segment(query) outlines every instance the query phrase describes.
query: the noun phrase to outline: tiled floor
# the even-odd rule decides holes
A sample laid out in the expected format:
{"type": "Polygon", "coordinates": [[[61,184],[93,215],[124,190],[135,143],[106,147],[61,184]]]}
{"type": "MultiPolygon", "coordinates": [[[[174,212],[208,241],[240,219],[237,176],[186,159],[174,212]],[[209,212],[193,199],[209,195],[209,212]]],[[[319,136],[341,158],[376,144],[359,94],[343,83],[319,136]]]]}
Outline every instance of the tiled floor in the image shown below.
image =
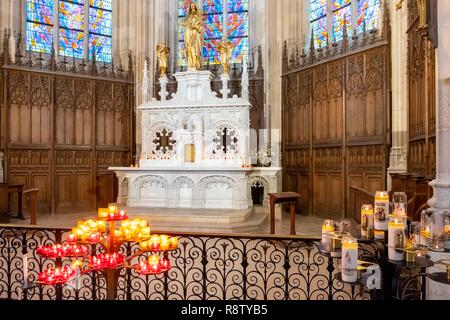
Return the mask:
{"type": "MultiPolygon", "coordinates": [[[[231,230],[227,229],[208,228],[204,226],[200,227],[186,226],[182,227],[169,225],[161,226],[152,226],[159,231],[170,232],[190,232],[230,234],[248,234],[269,235],[270,226],[267,218],[259,228],[246,229],[244,228],[231,230]]],[[[96,217],[96,212],[86,212],[82,213],[61,213],[53,216],[49,214],[38,214],[38,227],[61,228],[71,228],[76,226],[78,220],[82,220],[96,217]]],[[[316,217],[300,215],[296,217],[296,231],[298,236],[307,237],[316,237],[320,238],[321,234],[321,227],[323,219],[316,217]]],[[[290,232],[290,220],[288,214],[284,214],[282,221],[276,221],[276,234],[288,236],[290,232]]],[[[14,219],[9,223],[12,225],[29,225],[29,219],[23,221],[14,219]]],[[[146,217],[140,214],[141,219],[146,217]]]]}

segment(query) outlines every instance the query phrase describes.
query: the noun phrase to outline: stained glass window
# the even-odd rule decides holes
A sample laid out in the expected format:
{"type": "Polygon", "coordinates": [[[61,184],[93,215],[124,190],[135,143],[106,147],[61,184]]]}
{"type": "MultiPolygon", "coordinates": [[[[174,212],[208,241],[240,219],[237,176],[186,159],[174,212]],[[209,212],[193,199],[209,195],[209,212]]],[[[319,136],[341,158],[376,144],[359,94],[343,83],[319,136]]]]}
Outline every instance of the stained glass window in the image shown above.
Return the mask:
{"type": "Polygon", "coordinates": [[[365,29],[370,30],[378,27],[379,15],[380,14],[381,0],[310,0],[310,28],[314,35],[314,43],[315,47],[324,47],[329,42],[340,41],[343,37],[343,33],[344,25],[346,25],[348,34],[352,34],[356,29],[356,32],[361,32],[365,29]]]}
{"type": "Polygon", "coordinates": [[[327,0],[312,0],[310,9],[311,25],[311,29],[313,33],[314,37],[315,47],[322,47],[326,45],[328,32],[327,29],[327,0]]]}
{"type": "Polygon", "coordinates": [[[248,56],[249,47],[248,30],[249,30],[248,23],[248,0],[228,0],[228,18],[227,23],[228,37],[230,41],[234,43],[234,49],[232,57],[232,63],[242,63],[244,59],[248,56]]]}
{"type": "Polygon", "coordinates": [[[89,17],[89,57],[91,60],[95,51],[96,61],[108,62],[112,62],[112,0],[90,0],[89,17]]]}
{"type": "Polygon", "coordinates": [[[332,32],[333,42],[343,40],[343,33],[344,25],[347,25],[347,32],[351,33],[351,26],[352,28],[351,21],[351,0],[341,0],[333,2],[332,25],[332,32]]]}
{"type": "Polygon", "coordinates": [[[62,0],[59,3],[59,55],[73,57],[80,59],[84,58],[84,21],[85,17],[84,12],[84,0],[74,0],[70,1],[62,0]]]}
{"type": "MultiPolygon", "coordinates": [[[[204,36],[203,59],[205,64],[217,64],[221,62],[217,48],[223,37],[226,30],[229,41],[234,43],[235,47],[233,53],[231,63],[241,63],[248,54],[249,49],[248,32],[248,0],[203,0],[203,13],[205,16],[205,31],[204,36]]],[[[182,23],[186,16],[188,11],[188,6],[191,0],[179,0],[179,30],[178,34],[179,40],[178,60],[180,66],[186,66],[186,57],[184,39],[184,29],[182,23]]]]}
{"type": "Polygon", "coordinates": [[[45,53],[51,53],[52,47],[55,41],[58,45],[58,55],[72,57],[80,59],[87,58],[92,59],[94,49],[97,61],[112,62],[112,0],[27,0],[26,4],[27,26],[26,32],[27,38],[27,50],[45,53]],[[60,25],[56,35],[53,30],[55,25],[60,25]],[[54,9],[56,5],[58,14],[54,15],[54,9]]]}
{"type": "Polygon", "coordinates": [[[379,21],[380,14],[381,0],[358,0],[358,18],[357,22],[358,28],[358,32],[362,32],[364,29],[369,30],[377,28],[379,21]]]}
{"type": "Polygon", "coordinates": [[[224,11],[223,4],[222,0],[219,1],[215,0],[205,0],[203,3],[203,12],[206,16],[205,27],[204,39],[203,56],[203,62],[206,64],[215,64],[220,63],[220,58],[218,53],[217,48],[222,38],[223,32],[223,15],[224,11]]]}
{"type": "Polygon", "coordinates": [[[26,47],[29,51],[44,53],[51,53],[53,44],[53,27],[54,23],[53,14],[53,10],[54,0],[27,0],[26,5],[26,47]]]}

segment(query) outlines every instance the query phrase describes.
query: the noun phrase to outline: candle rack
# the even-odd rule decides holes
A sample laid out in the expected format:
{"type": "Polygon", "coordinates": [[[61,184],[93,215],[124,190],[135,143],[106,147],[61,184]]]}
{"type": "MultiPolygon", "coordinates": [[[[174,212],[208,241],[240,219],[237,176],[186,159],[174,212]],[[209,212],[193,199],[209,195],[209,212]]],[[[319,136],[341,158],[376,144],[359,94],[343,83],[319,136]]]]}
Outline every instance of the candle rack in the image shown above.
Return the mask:
{"type": "Polygon", "coordinates": [[[170,268],[170,262],[167,258],[167,253],[178,249],[178,238],[165,235],[152,235],[147,221],[139,219],[129,220],[125,211],[121,211],[114,205],[106,209],[102,208],[98,210],[98,216],[97,220],[80,221],[68,236],[66,243],[47,246],[41,246],[36,249],[36,253],[44,259],[56,259],[55,268],[49,268],[38,275],[37,285],[44,286],[48,285],[59,286],[64,285],[82,275],[98,271],[105,278],[107,287],[107,300],[114,300],[117,295],[117,286],[120,270],[125,268],[133,269],[141,275],[157,275],[167,272],[170,268]],[[119,252],[120,246],[124,243],[138,243],[140,247],[139,251],[127,257],[119,252]],[[92,256],[93,248],[99,244],[105,253],[92,256]],[[135,264],[131,263],[135,258],[144,256],[150,254],[147,260],[135,264]],[[72,266],[62,266],[61,258],[72,258],[72,266]],[[120,222],[120,228],[116,230],[116,224],[120,222]]]}

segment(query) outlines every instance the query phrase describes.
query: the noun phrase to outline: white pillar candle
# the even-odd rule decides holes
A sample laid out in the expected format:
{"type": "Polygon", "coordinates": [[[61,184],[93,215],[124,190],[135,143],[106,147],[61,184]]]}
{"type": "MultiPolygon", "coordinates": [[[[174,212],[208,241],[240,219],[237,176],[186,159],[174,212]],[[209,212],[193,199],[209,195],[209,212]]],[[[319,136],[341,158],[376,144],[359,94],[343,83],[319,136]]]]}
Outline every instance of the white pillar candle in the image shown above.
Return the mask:
{"type": "Polygon", "coordinates": [[[345,237],[342,241],[342,280],[345,282],[356,282],[357,280],[358,251],[358,244],[356,239],[348,237],[345,237]]]}
{"type": "Polygon", "coordinates": [[[396,250],[397,248],[402,249],[404,248],[405,236],[405,227],[403,218],[392,217],[388,224],[388,256],[390,260],[397,261],[402,261],[404,258],[404,251],[400,251],[396,250]]]}
{"type": "MultiPolygon", "coordinates": [[[[374,227],[376,231],[388,231],[389,206],[389,193],[384,191],[382,192],[378,191],[375,195],[374,212],[374,227]]],[[[381,232],[376,234],[382,234],[381,232]]]]}

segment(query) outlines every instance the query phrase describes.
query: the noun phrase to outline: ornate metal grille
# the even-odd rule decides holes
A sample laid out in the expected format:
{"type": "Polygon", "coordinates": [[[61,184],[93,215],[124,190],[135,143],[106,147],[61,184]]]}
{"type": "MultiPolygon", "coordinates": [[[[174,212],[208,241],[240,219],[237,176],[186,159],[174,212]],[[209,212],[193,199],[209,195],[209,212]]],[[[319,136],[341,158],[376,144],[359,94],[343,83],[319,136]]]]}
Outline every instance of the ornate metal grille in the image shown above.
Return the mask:
{"type": "MultiPolygon", "coordinates": [[[[341,282],[337,276],[339,272],[339,259],[323,256],[318,250],[319,239],[282,238],[277,237],[182,234],[170,233],[180,236],[180,248],[169,255],[172,267],[167,274],[158,276],[140,276],[132,269],[123,269],[118,282],[118,300],[125,300],[353,300],[370,299],[371,295],[358,284],[352,285],[341,282]]],[[[51,244],[65,238],[70,230],[54,229],[0,227],[0,299],[67,300],[100,300],[106,297],[105,279],[95,273],[83,275],[77,283],[73,282],[60,287],[44,286],[24,288],[23,283],[24,255],[28,256],[28,272],[31,285],[40,272],[51,264],[34,253],[38,245],[51,244]]],[[[375,242],[361,245],[360,258],[377,263],[384,260],[383,246],[375,242]]],[[[123,245],[122,250],[132,253],[138,250],[138,245],[123,245]]],[[[101,248],[92,248],[94,253],[101,248]]],[[[69,263],[64,260],[56,263],[69,263]]]]}

